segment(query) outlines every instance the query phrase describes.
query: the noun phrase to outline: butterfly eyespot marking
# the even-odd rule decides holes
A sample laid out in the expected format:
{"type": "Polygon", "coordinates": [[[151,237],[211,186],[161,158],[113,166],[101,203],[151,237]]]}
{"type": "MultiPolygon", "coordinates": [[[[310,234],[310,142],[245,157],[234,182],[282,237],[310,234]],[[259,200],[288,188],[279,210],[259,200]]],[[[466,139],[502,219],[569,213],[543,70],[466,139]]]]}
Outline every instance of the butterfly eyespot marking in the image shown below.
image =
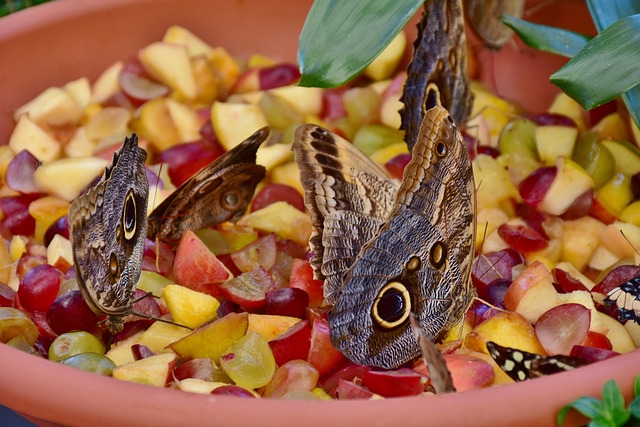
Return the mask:
{"type": "Polygon", "coordinates": [[[439,270],[445,265],[447,257],[447,247],[445,243],[441,241],[436,241],[431,247],[429,253],[429,260],[433,267],[439,270]]]}
{"type": "Polygon", "coordinates": [[[406,265],[406,268],[411,271],[419,270],[421,263],[420,257],[414,256],[409,259],[409,260],[406,265]]]}
{"type": "Polygon", "coordinates": [[[401,282],[393,281],[386,284],[380,291],[374,301],[371,314],[375,325],[387,330],[394,329],[404,324],[407,320],[411,311],[411,298],[408,289],[401,282]]]}
{"type": "Polygon", "coordinates": [[[446,144],[442,141],[438,141],[436,145],[436,153],[439,157],[443,157],[446,155],[447,151],[447,149],[446,144]]]}
{"type": "Polygon", "coordinates": [[[240,201],[240,198],[236,189],[230,191],[223,194],[222,199],[222,204],[223,208],[228,209],[233,209],[237,206],[240,201]]]}
{"type": "Polygon", "coordinates": [[[436,106],[441,106],[440,92],[436,84],[432,83],[428,83],[426,90],[426,95],[424,98],[423,108],[423,112],[425,112],[432,108],[436,106]]]}
{"type": "Polygon", "coordinates": [[[114,281],[117,281],[120,271],[118,262],[117,258],[114,253],[111,253],[109,260],[109,274],[114,281]]]}
{"type": "Polygon", "coordinates": [[[124,230],[124,236],[126,240],[131,240],[134,236],[137,228],[136,224],[137,218],[137,208],[133,190],[129,190],[126,196],[124,205],[122,221],[122,225],[124,230]]]}

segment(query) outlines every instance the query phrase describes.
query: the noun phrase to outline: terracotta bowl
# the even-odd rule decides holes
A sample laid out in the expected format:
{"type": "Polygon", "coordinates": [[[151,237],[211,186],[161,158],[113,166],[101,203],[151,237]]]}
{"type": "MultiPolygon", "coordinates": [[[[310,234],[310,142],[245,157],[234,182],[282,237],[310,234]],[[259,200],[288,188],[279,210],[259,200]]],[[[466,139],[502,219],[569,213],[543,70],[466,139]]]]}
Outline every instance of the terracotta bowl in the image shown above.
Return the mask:
{"type": "MultiPolygon", "coordinates": [[[[640,352],[635,352],[570,372],[518,384],[478,391],[425,398],[401,398],[378,401],[307,401],[257,400],[199,395],[123,382],[73,369],[28,355],[0,344],[0,403],[43,425],[111,426],[240,425],[280,426],[387,425],[464,425],[485,426],[508,425],[554,425],[555,414],[565,404],[582,395],[600,396],[603,383],[614,378],[629,397],[635,373],[640,372],[640,352]]],[[[59,0],[3,19],[0,24],[0,143],[6,143],[12,128],[11,112],[49,86],[60,85],[83,75],[95,79],[101,71],[118,59],[126,59],[148,43],[160,39],[168,25],[177,24],[185,26],[212,44],[224,46],[235,55],[244,56],[257,52],[280,59],[295,60],[296,42],[311,0],[111,0],[107,2],[76,0],[59,0]]],[[[498,54],[484,51],[476,42],[483,80],[504,96],[518,101],[534,111],[545,110],[556,91],[548,82],[548,74],[562,64],[562,59],[533,52],[514,43],[498,54]]],[[[565,0],[551,5],[551,14],[545,16],[545,9],[527,18],[589,31],[589,19],[583,2],[565,0]]],[[[410,38],[416,33],[410,25],[410,38]]]]}

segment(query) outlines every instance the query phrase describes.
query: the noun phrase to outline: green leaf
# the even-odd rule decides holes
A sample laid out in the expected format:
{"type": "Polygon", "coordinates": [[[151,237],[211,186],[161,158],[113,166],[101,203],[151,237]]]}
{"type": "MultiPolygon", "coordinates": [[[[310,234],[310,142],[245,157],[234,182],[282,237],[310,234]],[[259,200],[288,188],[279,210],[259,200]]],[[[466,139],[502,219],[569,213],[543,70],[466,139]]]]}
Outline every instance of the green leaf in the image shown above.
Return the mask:
{"type": "Polygon", "coordinates": [[[598,31],[600,32],[622,18],[631,15],[640,13],[640,2],[627,0],[587,0],[587,4],[594,22],[598,31]]]}
{"type": "Polygon", "coordinates": [[[583,415],[589,418],[593,419],[599,416],[605,409],[603,403],[599,400],[593,397],[585,396],[577,399],[566,406],[574,409],[583,415]]]}
{"type": "Polygon", "coordinates": [[[634,383],[634,397],[640,397],[640,375],[636,376],[634,383]]]}
{"type": "MultiPolygon", "coordinates": [[[[640,13],[640,1],[618,0],[587,0],[588,6],[597,29],[601,31],[608,27],[620,19],[624,17],[640,13]]],[[[640,87],[637,86],[622,95],[623,100],[631,116],[638,127],[640,127],[640,87]]]]}
{"type": "Polygon", "coordinates": [[[588,110],[603,104],[640,84],[640,69],[637,65],[640,61],[640,15],[634,15],[623,18],[606,29],[593,39],[563,67],[551,76],[551,81],[558,86],[566,93],[588,110]]]}
{"type": "Polygon", "coordinates": [[[637,419],[640,420],[640,397],[636,397],[630,404],[629,406],[629,410],[632,416],[637,419]]]}
{"type": "Polygon", "coordinates": [[[610,411],[617,408],[624,408],[625,404],[623,395],[618,385],[614,380],[610,380],[604,385],[603,389],[602,400],[606,409],[610,411]]]}
{"type": "Polygon", "coordinates": [[[526,45],[541,50],[568,57],[576,55],[587,43],[591,39],[588,36],[567,30],[529,22],[510,15],[505,14],[500,18],[503,23],[513,29],[526,45]]]}
{"type": "Polygon", "coordinates": [[[299,85],[304,86],[334,87],[344,83],[357,75],[385,48],[405,25],[423,3],[423,0],[315,0],[308,15],[299,39],[298,62],[302,76],[299,85]]]}

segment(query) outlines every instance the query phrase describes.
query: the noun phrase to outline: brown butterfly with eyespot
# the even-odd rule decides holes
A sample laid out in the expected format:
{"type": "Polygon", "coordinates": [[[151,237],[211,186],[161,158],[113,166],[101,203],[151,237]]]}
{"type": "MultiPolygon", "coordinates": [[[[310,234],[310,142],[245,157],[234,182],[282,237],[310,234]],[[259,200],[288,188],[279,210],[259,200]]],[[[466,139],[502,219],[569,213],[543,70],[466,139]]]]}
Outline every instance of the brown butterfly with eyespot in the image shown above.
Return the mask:
{"type": "Polygon", "coordinates": [[[146,152],[138,146],[138,138],[134,133],[114,155],[113,163],[106,168],[101,180],[71,204],[68,215],[74,261],[79,287],[89,307],[97,314],[108,316],[104,326],[112,333],[121,332],[126,316],[133,313],[135,287],[141,274],[144,245],[146,236],[164,240],[177,241],[185,229],[199,229],[222,222],[235,220],[245,212],[257,184],[265,175],[265,168],[255,164],[257,148],[267,139],[269,128],[263,128],[197,173],[176,190],[147,217],[147,206],[149,186],[145,168],[146,152]]]}
{"type": "Polygon", "coordinates": [[[469,153],[452,118],[444,108],[437,106],[427,111],[402,182],[395,181],[348,142],[317,125],[303,125],[296,130],[293,147],[305,192],[305,202],[315,230],[309,242],[314,255],[311,260],[316,278],[325,280],[325,302],[333,307],[329,314],[332,343],[354,363],[394,368],[416,357],[420,350],[409,323],[410,313],[414,314],[428,337],[434,339],[459,321],[466,311],[474,295],[470,280],[470,272],[475,242],[475,189],[469,153]]]}

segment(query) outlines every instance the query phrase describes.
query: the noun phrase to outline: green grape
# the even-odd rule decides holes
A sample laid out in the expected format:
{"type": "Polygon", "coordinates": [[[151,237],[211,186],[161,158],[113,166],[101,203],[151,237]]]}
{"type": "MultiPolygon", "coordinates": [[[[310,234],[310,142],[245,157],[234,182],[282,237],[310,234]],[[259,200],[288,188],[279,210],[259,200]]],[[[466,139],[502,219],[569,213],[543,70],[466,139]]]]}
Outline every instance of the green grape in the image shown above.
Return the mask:
{"type": "Polygon", "coordinates": [[[255,389],[264,386],[271,380],[276,368],[276,364],[271,350],[267,342],[262,336],[255,332],[251,332],[241,338],[229,347],[226,352],[221,358],[221,365],[223,369],[227,374],[237,385],[250,389],[255,389]]]}
{"type": "Polygon", "coordinates": [[[102,354],[94,353],[79,353],[62,360],[60,363],[71,367],[103,375],[110,376],[113,370],[116,366],[114,362],[102,354]]]}
{"type": "Polygon", "coordinates": [[[59,361],[81,353],[97,353],[103,355],[105,352],[105,347],[100,340],[90,333],[82,331],[70,332],[59,335],[52,343],[49,350],[49,359],[53,361],[59,361]]]}

